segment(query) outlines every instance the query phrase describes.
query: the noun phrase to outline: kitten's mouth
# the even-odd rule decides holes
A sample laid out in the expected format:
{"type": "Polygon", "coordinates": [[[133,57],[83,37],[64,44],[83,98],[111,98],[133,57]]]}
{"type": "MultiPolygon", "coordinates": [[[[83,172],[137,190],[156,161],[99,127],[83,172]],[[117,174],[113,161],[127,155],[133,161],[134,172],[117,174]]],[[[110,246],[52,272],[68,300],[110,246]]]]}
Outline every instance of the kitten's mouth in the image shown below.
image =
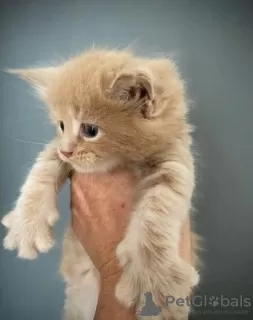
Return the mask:
{"type": "Polygon", "coordinates": [[[119,160],[115,158],[108,159],[103,161],[98,161],[97,157],[92,153],[87,152],[85,159],[80,160],[78,157],[72,157],[73,153],[74,152],[63,152],[59,149],[57,149],[57,152],[59,157],[62,161],[67,163],[71,165],[77,172],[85,173],[96,172],[107,172],[115,168],[119,164],[119,160]]]}
{"type": "Polygon", "coordinates": [[[73,154],[73,152],[69,152],[61,151],[60,152],[63,156],[68,158],[72,156],[73,154]]]}
{"type": "Polygon", "coordinates": [[[72,154],[73,156],[73,152],[69,153],[67,152],[63,152],[59,149],[57,149],[57,152],[60,159],[64,162],[70,164],[73,168],[75,170],[79,172],[85,173],[86,172],[91,172],[96,171],[96,166],[93,164],[87,162],[81,163],[77,163],[80,161],[74,161],[78,159],[73,159],[72,154]]]}

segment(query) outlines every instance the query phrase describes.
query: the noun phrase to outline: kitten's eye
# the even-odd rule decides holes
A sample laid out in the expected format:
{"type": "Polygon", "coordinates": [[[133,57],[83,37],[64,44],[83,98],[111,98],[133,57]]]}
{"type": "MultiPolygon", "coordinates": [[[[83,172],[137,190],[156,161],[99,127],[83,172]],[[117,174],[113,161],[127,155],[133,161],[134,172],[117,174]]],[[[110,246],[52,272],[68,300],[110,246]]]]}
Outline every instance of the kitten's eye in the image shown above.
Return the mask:
{"type": "Polygon", "coordinates": [[[59,124],[59,126],[62,132],[64,131],[64,125],[63,121],[60,121],[59,124]]]}
{"type": "Polygon", "coordinates": [[[99,127],[95,125],[90,124],[86,124],[85,123],[81,124],[81,134],[86,137],[88,138],[92,138],[96,137],[99,131],[99,127]]]}

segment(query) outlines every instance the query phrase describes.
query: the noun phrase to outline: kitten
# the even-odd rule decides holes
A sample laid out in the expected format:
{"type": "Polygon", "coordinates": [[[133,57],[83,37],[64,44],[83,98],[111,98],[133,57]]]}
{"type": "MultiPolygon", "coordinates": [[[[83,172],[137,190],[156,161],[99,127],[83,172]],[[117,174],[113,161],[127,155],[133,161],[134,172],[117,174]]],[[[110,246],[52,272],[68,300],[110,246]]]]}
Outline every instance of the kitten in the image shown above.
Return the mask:
{"type": "MultiPolygon", "coordinates": [[[[117,167],[123,167],[133,171],[138,176],[138,185],[135,192],[136,196],[132,217],[124,239],[117,247],[117,257],[123,269],[122,276],[116,288],[116,296],[122,304],[128,307],[135,305],[138,310],[145,292],[151,292],[156,304],[163,307],[160,315],[155,319],[188,319],[189,306],[171,305],[169,309],[165,307],[166,295],[182,298],[190,295],[192,289],[198,282],[198,272],[180,257],[179,250],[180,231],[182,223],[190,212],[192,195],[194,190],[194,163],[191,151],[191,128],[187,121],[187,109],[183,83],[173,62],[168,59],[151,59],[135,56],[127,51],[110,51],[93,49],[56,67],[38,69],[10,70],[31,83],[38,91],[48,105],[50,117],[57,128],[57,137],[40,153],[23,186],[15,208],[12,212],[3,218],[3,223],[9,230],[4,242],[5,249],[18,249],[19,258],[34,259],[39,252],[46,252],[55,244],[51,231],[59,216],[56,206],[57,193],[67,178],[70,170],[81,172],[110,171],[117,167]]],[[[71,320],[83,319],[88,320],[93,319],[99,292],[99,274],[70,227],[65,238],[61,271],[66,281],[66,319],[71,320]]]]}

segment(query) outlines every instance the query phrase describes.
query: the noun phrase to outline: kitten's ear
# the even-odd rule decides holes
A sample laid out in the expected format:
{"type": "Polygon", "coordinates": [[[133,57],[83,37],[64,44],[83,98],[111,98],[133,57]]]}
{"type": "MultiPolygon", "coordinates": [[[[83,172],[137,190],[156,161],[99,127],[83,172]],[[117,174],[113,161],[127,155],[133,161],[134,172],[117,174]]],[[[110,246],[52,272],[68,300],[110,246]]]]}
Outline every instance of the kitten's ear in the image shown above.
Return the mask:
{"type": "Polygon", "coordinates": [[[23,69],[6,69],[5,71],[8,73],[18,75],[20,78],[25,80],[33,86],[38,92],[42,97],[45,97],[47,89],[49,87],[57,73],[57,68],[55,67],[49,67],[45,68],[41,68],[23,69]]]}
{"type": "Polygon", "coordinates": [[[154,92],[153,87],[152,74],[147,71],[149,70],[136,70],[123,72],[119,74],[113,82],[109,90],[111,96],[126,103],[133,103],[140,108],[142,113],[145,118],[152,118],[153,116],[152,114],[154,110],[154,92]]]}

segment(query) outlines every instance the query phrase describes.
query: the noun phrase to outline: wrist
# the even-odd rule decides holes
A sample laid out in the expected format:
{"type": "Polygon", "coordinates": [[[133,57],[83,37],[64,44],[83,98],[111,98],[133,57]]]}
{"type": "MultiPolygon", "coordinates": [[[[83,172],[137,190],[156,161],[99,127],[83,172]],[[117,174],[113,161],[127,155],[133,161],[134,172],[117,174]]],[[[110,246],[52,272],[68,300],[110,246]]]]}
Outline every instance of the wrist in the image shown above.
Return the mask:
{"type": "Polygon", "coordinates": [[[109,282],[120,276],[121,272],[121,269],[118,263],[116,256],[112,256],[107,258],[106,262],[105,262],[98,267],[99,273],[100,271],[101,281],[109,282]]]}
{"type": "MultiPolygon", "coordinates": [[[[106,268],[101,268],[100,273],[101,284],[100,289],[100,293],[97,306],[96,316],[95,320],[102,320],[109,317],[109,315],[112,315],[117,316],[114,314],[119,312],[118,307],[119,309],[118,303],[116,300],[115,293],[115,289],[116,285],[119,280],[120,276],[120,272],[116,273],[110,269],[106,268]]],[[[116,318],[111,318],[114,319],[118,319],[116,318]]]]}
{"type": "Polygon", "coordinates": [[[121,276],[121,271],[119,267],[117,273],[108,272],[108,270],[104,273],[105,270],[102,271],[101,278],[101,288],[97,308],[95,320],[102,320],[107,319],[116,320],[120,319],[123,320],[135,320],[136,318],[135,314],[134,309],[128,309],[124,306],[120,304],[117,300],[115,296],[115,288],[121,276]]]}

